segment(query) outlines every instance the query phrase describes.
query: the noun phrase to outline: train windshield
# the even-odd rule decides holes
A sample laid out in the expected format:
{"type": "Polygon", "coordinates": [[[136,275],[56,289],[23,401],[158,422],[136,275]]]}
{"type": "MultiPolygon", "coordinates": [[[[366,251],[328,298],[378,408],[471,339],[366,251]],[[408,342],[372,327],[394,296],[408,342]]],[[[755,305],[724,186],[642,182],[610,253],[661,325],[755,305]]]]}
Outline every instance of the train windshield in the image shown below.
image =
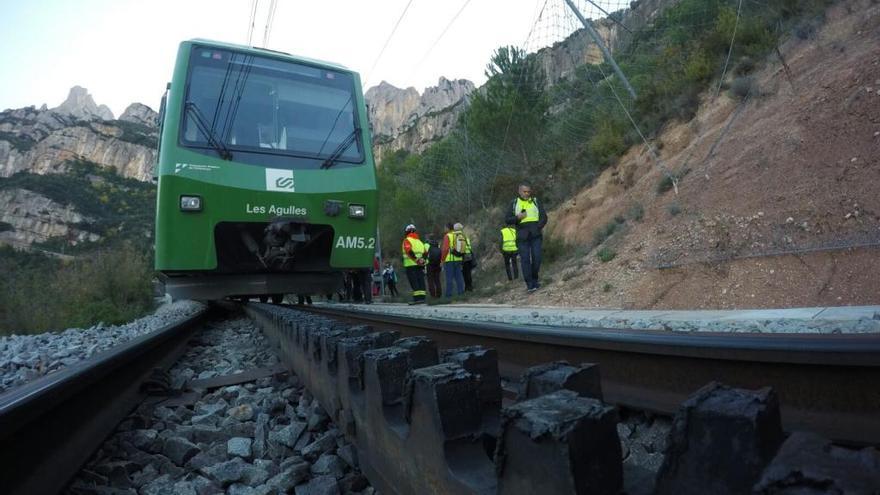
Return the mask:
{"type": "Polygon", "coordinates": [[[288,165],[310,167],[331,162],[363,163],[363,146],[359,139],[353,76],[349,73],[213,48],[195,47],[191,61],[181,136],[182,145],[208,150],[215,149],[221,156],[243,162],[277,166],[279,158],[297,158],[285,161],[288,165]]]}

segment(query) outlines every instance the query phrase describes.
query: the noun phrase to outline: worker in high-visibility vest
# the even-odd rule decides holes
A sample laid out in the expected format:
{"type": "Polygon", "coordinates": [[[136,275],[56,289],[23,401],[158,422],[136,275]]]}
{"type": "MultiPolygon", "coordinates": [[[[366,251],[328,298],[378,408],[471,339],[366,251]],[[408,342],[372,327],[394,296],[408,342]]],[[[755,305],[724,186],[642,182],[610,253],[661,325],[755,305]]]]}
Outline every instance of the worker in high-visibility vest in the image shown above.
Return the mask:
{"type": "Polygon", "coordinates": [[[405,227],[405,236],[402,242],[402,247],[401,251],[403,260],[403,264],[412,292],[412,302],[409,304],[421,304],[425,303],[426,296],[424,267],[426,263],[426,259],[427,251],[424,244],[420,239],[415,227],[412,223],[405,227]]]}
{"type": "Polygon", "coordinates": [[[464,240],[464,247],[462,259],[462,269],[465,291],[473,291],[473,285],[472,272],[476,265],[473,251],[469,237],[464,233],[462,224],[457,222],[454,226],[454,231],[460,233],[464,240]]]}
{"type": "Polygon", "coordinates": [[[502,255],[507,276],[509,281],[515,280],[519,276],[517,261],[518,250],[516,242],[516,231],[515,227],[516,222],[509,222],[505,227],[501,229],[501,241],[499,247],[502,255]]]}
{"type": "Polygon", "coordinates": [[[462,295],[464,292],[464,282],[462,268],[462,261],[466,244],[464,234],[460,231],[455,231],[455,224],[449,223],[446,225],[447,231],[444,236],[441,251],[441,257],[443,264],[443,269],[445,276],[445,297],[451,297],[453,294],[453,285],[456,285],[456,295],[462,295]]]}
{"type": "Polygon", "coordinates": [[[541,261],[542,237],[542,231],[547,221],[547,214],[539,204],[536,198],[532,197],[531,187],[523,182],[518,188],[518,196],[513,202],[506,217],[506,221],[515,223],[517,232],[516,243],[521,262],[523,278],[527,286],[527,290],[530,294],[540,288],[539,277],[539,272],[541,261]]]}

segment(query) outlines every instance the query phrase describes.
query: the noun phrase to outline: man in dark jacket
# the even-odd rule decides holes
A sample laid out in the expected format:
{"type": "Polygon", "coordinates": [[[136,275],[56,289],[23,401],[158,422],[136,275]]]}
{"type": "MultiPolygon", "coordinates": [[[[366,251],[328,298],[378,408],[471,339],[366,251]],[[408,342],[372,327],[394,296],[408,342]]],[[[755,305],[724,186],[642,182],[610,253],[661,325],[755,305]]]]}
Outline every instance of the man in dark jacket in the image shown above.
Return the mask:
{"type": "Polygon", "coordinates": [[[527,184],[521,184],[518,189],[518,196],[512,203],[506,216],[506,221],[516,225],[516,243],[521,261],[522,273],[529,293],[536,291],[540,287],[539,280],[539,272],[541,261],[542,231],[547,221],[547,214],[539,204],[536,198],[532,197],[531,187],[527,184]]]}
{"type": "Polygon", "coordinates": [[[427,268],[427,279],[428,291],[431,296],[435,298],[442,298],[442,289],[440,276],[442,268],[441,259],[441,249],[436,239],[433,235],[429,235],[426,244],[428,246],[427,257],[428,261],[427,268]]]}

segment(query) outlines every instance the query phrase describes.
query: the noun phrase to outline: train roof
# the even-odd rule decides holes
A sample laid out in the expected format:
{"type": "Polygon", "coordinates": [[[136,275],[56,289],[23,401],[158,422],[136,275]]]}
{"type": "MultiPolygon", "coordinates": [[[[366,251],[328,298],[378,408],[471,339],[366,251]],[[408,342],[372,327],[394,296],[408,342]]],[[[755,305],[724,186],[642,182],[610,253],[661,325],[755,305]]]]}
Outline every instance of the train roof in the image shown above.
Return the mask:
{"type": "Polygon", "coordinates": [[[268,55],[272,56],[281,57],[293,61],[304,62],[313,65],[317,65],[349,72],[354,72],[353,70],[340,64],[323,60],[311,58],[280,51],[264,48],[241,45],[200,38],[195,38],[184,42],[187,43],[200,44],[246,52],[256,55],[264,56],[268,55]]]}

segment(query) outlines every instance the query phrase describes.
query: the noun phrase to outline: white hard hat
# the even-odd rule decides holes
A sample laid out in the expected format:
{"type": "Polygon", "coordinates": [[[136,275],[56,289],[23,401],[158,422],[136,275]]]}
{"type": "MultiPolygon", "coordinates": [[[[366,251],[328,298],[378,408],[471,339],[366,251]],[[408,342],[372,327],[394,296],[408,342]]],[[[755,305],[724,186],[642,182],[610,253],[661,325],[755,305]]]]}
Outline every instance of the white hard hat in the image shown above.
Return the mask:
{"type": "Polygon", "coordinates": [[[405,228],[405,232],[411,232],[416,231],[416,228],[414,224],[408,224],[405,228]]]}

